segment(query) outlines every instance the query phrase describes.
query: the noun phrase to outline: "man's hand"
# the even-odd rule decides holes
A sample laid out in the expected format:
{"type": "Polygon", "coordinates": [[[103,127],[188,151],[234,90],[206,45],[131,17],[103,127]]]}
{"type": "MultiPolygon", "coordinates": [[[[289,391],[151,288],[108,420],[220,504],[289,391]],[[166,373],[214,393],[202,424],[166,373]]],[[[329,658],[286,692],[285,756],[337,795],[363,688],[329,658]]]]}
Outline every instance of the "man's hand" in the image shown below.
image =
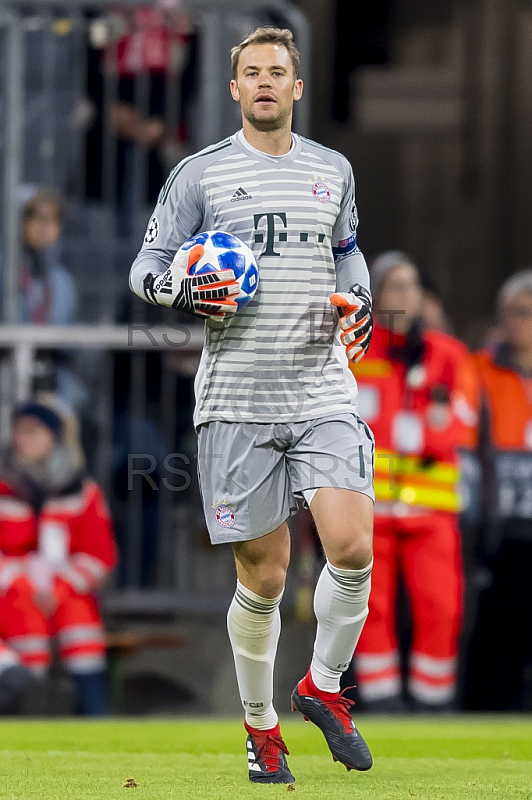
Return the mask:
{"type": "Polygon", "coordinates": [[[147,300],[152,303],[169,307],[191,314],[203,317],[212,317],[223,319],[225,315],[234,313],[239,308],[233,297],[240,292],[240,287],[235,278],[234,270],[225,269],[210,273],[190,276],[189,271],[203,255],[204,249],[202,245],[196,245],[189,251],[178,251],[170,267],[161,275],[150,273],[144,278],[144,290],[147,300]]]}
{"type": "Polygon", "coordinates": [[[358,363],[364,356],[371,342],[373,328],[371,295],[368,290],[356,283],[348,292],[335,293],[330,296],[330,301],[340,309],[340,315],[339,324],[342,331],[340,338],[346,349],[347,358],[354,364],[358,363]]]}

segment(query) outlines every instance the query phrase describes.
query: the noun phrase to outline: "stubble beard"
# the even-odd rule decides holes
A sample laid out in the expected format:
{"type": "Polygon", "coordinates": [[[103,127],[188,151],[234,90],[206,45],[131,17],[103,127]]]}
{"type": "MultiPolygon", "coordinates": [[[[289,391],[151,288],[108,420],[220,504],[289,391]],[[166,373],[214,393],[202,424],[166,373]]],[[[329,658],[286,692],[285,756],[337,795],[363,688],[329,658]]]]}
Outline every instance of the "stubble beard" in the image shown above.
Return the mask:
{"type": "Polygon", "coordinates": [[[280,130],[286,127],[287,121],[289,118],[289,112],[280,112],[276,117],[268,119],[263,119],[259,118],[253,113],[253,109],[243,111],[243,116],[250,125],[258,131],[263,132],[270,132],[280,130]]]}

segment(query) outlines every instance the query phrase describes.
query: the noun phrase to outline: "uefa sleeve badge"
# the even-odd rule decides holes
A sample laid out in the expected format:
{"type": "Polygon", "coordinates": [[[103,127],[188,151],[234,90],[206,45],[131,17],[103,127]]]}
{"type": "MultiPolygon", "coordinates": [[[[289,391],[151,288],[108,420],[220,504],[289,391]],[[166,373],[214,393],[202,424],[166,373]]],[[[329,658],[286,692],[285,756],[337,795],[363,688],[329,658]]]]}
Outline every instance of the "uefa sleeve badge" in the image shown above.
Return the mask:
{"type": "Polygon", "coordinates": [[[159,232],[159,225],[157,217],[153,216],[149,222],[145,237],[144,242],[149,245],[153,244],[156,240],[158,236],[159,232]]]}

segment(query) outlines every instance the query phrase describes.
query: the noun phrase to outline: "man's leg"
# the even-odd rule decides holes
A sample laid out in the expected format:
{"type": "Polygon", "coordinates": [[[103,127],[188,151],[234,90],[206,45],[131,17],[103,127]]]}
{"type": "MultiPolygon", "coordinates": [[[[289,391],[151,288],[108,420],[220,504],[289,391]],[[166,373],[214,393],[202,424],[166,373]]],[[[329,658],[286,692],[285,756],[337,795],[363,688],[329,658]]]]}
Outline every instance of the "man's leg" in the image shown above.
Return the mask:
{"type": "Polygon", "coordinates": [[[459,532],[454,515],[444,512],[435,512],[430,517],[414,518],[408,521],[410,535],[405,537],[402,549],[402,569],[412,609],[413,630],[409,677],[409,692],[416,708],[420,710],[438,710],[450,708],[455,699],[458,644],[462,605],[462,573],[459,532]]]}
{"type": "Polygon", "coordinates": [[[284,452],[289,436],[286,426],[252,423],[229,423],[214,421],[200,427],[198,439],[198,461],[203,505],[212,543],[230,542],[234,552],[238,579],[236,592],[228,613],[228,632],[233,649],[238,683],[245,714],[246,742],[250,780],[259,783],[290,783],[294,780],[285,761],[286,747],[281,739],[277,715],[273,707],[273,670],[280,629],[279,605],[283,592],[290,551],[290,540],[286,521],[297,506],[288,481],[284,452]]]}
{"type": "Polygon", "coordinates": [[[109,714],[109,706],[107,684],[105,634],[95,598],[88,595],[77,595],[73,590],[59,605],[54,615],[53,624],[58,640],[61,659],[66,669],[73,678],[77,689],[78,710],[83,714],[91,716],[103,716],[109,714]]]}
{"type": "Polygon", "coordinates": [[[372,764],[372,758],[367,746],[352,722],[348,712],[349,702],[340,696],[340,677],[349,665],[367,615],[372,558],[373,503],[370,497],[352,490],[323,487],[318,489],[310,505],[327,560],[316,587],[314,605],[318,625],[311,667],[292,695],[293,705],[322,730],[335,760],[339,760],[349,769],[368,770],[372,764]]]}
{"type": "Polygon", "coordinates": [[[380,516],[375,518],[373,547],[374,553],[371,593],[369,604],[370,612],[357,646],[355,668],[359,696],[364,703],[364,710],[391,712],[404,710],[396,626],[397,569],[399,542],[395,527],[394,518],[380,516]]]}
{"type": "Polygon", "coordinates": [[[369,497],[355,491],[325,487],[318,490],[310,506],[327,560],[317,583],[314,600],[314,608],[318,624],[310,674],[315,684],[320,690],[331,693],[340,691],[340,675],[348,668],[368,613],[368,602],[372,561],[373,502],[369,497]]]}
{"type": "Polygon", "coordinates": [[[278,717],[273,705],[273,682],[274,666],[281,625],[279,605],[282,598],[290,555],[290,537],[287,524],[283,523],[279,528],[261,538],[233,544],[237,573],[237,588],[227,616],[228,631],[233,651],[239,692],[245,713],[245,726],[248,733],[247,749],[250,780],[257,782],[292,783],[293,779],[283,755],[288,752],[281,738],[278,717]]]}

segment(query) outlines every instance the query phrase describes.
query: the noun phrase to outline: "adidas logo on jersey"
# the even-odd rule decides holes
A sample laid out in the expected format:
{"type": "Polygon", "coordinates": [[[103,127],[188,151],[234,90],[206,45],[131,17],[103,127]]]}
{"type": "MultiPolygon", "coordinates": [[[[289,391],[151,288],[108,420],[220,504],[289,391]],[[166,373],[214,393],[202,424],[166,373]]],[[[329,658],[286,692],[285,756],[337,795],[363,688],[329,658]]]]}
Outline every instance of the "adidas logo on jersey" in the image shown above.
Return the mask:
{"type": "Polygon", "coordinates": [[[246,192],[247,191],[240,186],[231,197],[231,202],[235,202],[244,200],[248,200],[252,199],[252,196],[246,192]]]}

